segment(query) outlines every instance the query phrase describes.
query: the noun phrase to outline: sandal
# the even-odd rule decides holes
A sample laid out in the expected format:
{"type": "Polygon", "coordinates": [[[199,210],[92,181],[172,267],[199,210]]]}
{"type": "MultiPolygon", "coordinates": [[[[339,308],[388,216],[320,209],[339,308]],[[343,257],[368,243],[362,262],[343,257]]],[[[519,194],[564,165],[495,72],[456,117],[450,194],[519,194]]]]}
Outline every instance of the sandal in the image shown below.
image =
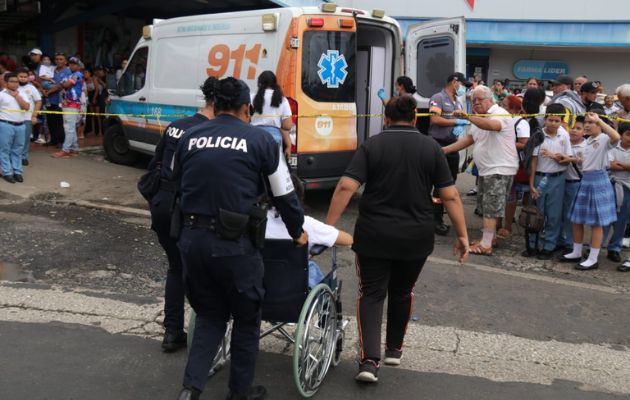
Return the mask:
{"type": "Polygon", "coordinates": [[[469,254],[473,254],[487,256],[492,256],[493,252],[493,251],[492,247],[488,248],[486,248],[482,246],[480,241],[474,241],[474,242],[470,244],[469,254]]]}
{"type": "Polygon", "coordinates": [[[498,230],[496,234],[496,237],[503,240],[507,240],[511,238],[512,232],[504,228],[502,228],[498,230]]]}

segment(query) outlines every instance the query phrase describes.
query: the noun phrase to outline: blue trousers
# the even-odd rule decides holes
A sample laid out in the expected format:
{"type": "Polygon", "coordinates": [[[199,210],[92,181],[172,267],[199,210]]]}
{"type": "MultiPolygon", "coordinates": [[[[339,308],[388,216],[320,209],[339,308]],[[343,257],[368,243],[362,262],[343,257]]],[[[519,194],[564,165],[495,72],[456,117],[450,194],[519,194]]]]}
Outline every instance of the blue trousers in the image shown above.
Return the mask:
{"type": "Polygon", "coordinates": [[[24,143],[24,125],[17,126],[4,122],[0,122],[0,164],[3,176],[10,176],[14,174],[22,174],[22,155],[24,143]]]}
{"type": "Polygon", "coordinates": [[[630,190],[624,187],[624,195],[622,204],[617,216],[617,221],[610,225],[605,227],[604,232],[604,239],[608,236],[609,231],[612,225],[613,231],[612,236],[608,243],[607,250],[612,251],[621,252],[622,242],[625,232],[626,227],[630,218],[630,190]]]}
{"type": "Polygon", "coordinates": [[[215,235],[202,229],[185,228],[182,231],[178,245],[182,256],[186,294],[192,307],[197,314],[195,329],[186,367],[183,384],[201,390],[205,387],[210,366],[225,332],[230,315],[233,319],[233,328],[231,338],[231,354],[229,388],[235,393],[242,394],[253,384],[259,342],[262,300],[264,296],[263,279],[264,269],[261,257],[259,253],[221,257],[214,257],[209,243],[217,239],[215,235]]]}
{"type": "MultiPolygon", "coordinates": [[[[563,174],[553,177],[548,175],[548,182],[540,198],[537,199],[537,205],[539,209],[545,216],[544,236],[542,249],[548,251],[553,251],[559,242],[560,234],[562,228],[563,206],[565,191],[565,178],[563,174]]],[[[531,249],[535,247],[535,235],[529,235],[531,249]]],[[[535,176],[535,185],[538,186],[542,176],[535,176]]]]}
{"type": "Polygon", "coordinates": [[[572,223],[570,220],[571,208],[576,195],[578,189],[580,185],[580,182],[566,182],[565,187],[563,207],[563,215],[562,228],[563,232],[562,243],[565,247],[572,247],[573,245],[572,223]]]}
{"type": "Polygon", "coordinates": [[[31,120],[27,120],[29,121],[24,121],[24,142],[23,146],[22,159],[24,160],[28,160],[29,149],[30,145],[30,141],[32,133],[32,128],[33,128],[31,120]]]}

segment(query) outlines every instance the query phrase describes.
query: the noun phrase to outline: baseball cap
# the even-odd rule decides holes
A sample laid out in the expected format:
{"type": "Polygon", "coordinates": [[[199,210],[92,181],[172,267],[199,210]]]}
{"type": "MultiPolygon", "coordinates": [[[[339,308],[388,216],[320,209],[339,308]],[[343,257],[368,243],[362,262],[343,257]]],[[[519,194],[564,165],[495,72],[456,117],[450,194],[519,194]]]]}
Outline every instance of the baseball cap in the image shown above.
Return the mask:
{"type": "Polygon", "coordinates": [[[38,48],[34,48],[30,50],[29,55],[31,54],[42,55],[43,55],[43,52],[38,48]]]}
{"type": "Polygon", "coordinates": [[[600,86],[600,84],[595,82],[589,82],[591,81],[584,83],[581,87],[580,91],[583,92],[592,93],[596,93],[597,91],[600,86]]]}
{"type": "Polygon", "coordinates": [[[555,79],[550,82],[554,85],[561,84],[567,85],[572,87],[574,82],[573,78],[567,75],[558,75],[555,79]]]}
{"type": "Polygon", "coordinates": [[[83,64],[79,58],[75,57],[70,57],[68,61],[69,64],[76,64],[83,68],[83,64]]]}
{"type": "Polygon", "coordinates": [[[461,82],[464,86],[468,87],[472,87],[472,83],[468,81],[464,75],[460,72],[456,72],[448,76],[447,80],[447,84],[455,80],[456,81],[461,82]]]}

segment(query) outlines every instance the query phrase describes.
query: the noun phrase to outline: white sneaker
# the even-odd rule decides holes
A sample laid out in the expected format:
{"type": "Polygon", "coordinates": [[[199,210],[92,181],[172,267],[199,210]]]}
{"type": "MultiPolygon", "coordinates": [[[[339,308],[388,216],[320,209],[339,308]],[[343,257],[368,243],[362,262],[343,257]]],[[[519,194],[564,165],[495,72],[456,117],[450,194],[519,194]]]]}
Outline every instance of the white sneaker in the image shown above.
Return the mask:
{"type": "Polygon", "coordinates": [[[38,137],[35,141],[35,143],[40,144],[45,144],[46,142],[44,138],[40,136],[41,137],[38,137]]]}
{"type": "Polygon", "coordinates": [[[630,238],[623,238],[622,243],[622,247],[625,248],[630,248],[630,238]]]}

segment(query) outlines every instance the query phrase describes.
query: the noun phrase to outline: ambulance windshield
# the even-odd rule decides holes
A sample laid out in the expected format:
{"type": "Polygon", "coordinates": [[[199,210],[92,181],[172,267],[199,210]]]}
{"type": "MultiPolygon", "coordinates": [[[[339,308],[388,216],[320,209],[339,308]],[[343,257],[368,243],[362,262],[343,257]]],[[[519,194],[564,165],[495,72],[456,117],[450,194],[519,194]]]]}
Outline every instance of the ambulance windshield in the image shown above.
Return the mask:
{"type": "Polygon", "coordinates": [[[303,36],[302,71],[302,89],[304,93],[314,100],[324,102],[355,102],[356,70],[355,66],[356,58],[356,43],[355,33],[349,32],[323,31],[306,31],[303,36]]]}

